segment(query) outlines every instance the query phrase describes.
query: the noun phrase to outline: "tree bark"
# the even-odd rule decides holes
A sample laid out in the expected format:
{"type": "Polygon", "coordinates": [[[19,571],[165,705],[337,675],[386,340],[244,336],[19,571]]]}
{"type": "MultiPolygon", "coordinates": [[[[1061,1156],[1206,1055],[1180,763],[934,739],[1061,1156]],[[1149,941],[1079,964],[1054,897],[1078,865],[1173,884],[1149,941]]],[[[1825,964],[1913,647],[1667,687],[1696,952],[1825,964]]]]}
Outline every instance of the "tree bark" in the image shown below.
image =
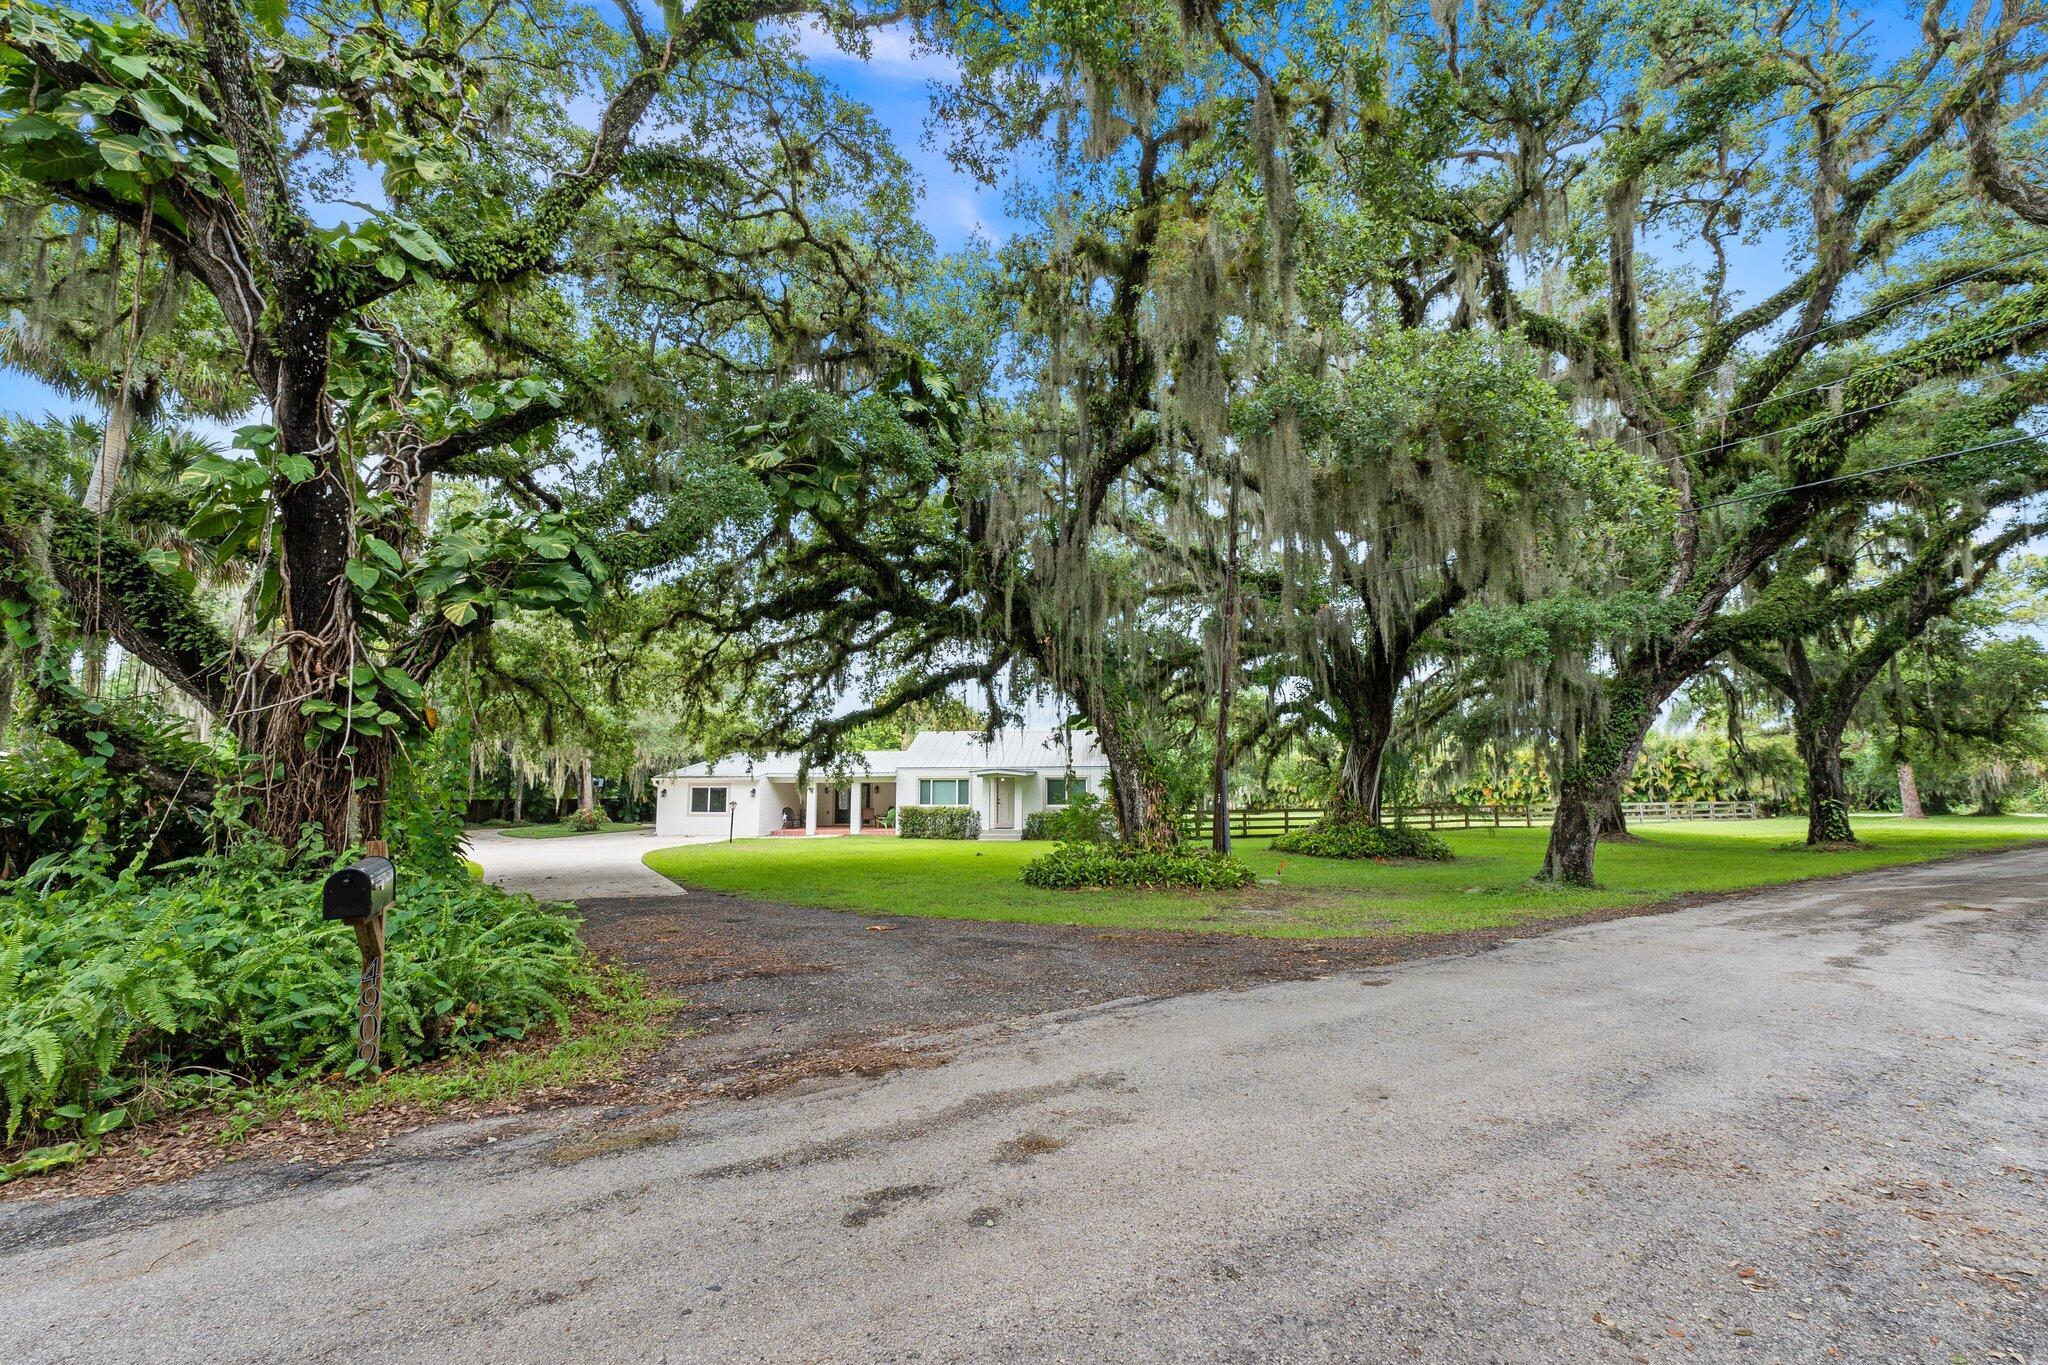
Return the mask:
{"type": "Polygon", "coordinates": [[[1334,820],[1379,826],[1383,820],[1381,784],[1385,752],[1390,739],[1391,711],[1389,706],[1384,726],[1369,715],[1347,729],[1331,816],[1334,820]]]}
{"type": "Polygon", "coordinates": [[[1320,623],[1322,688],[1342,728],[1343,750],[1331,813],[1332,819],[1377,826],[1382,823],[1382,779],[1385,754],[1391,740],[1398,689],[1408,670],[1409,641],[1451,608],[1463,593],[1453,587],[1400,628],[1395,639],[1387,640],[1368,624],[1366,641],[1360,644],[1344,621],[1331,616],[1320,623]]]}
{"type": "Polygon", "coordinates": [[[1122,842],[1131,848],[1149,851],[1169,851],[1179,844],[1179,833],[1173,820],[1169,795],[1155,767],[1143,753],[1141,744],[1121,723],[1107,716],[1091,716],[1111,776],[1113,805],[1122,842]]]}
{"type": "Polygon", "coordinates": [[[1595,860],[1599,831],[1598,814],[1609,801],[1618,801],[1657,713],[1675,683],[1650,668],[1631,676],[1623,675],[1610,684],[1609,710],[1586,739],[1577,758],[1567,767],[1559,783],[1558,799],[1539,881],[1587,888],[1595,885],[1595,860]]]}
{"type": "MultiPolygon", "coordinates": [[[[90,474],[83,504],[95,518],[105,518],[127,461],[137,410],[135,396],[125,374],[114,395],[103,425],[101,445],[90,474]]],[[[102,692],[108,643],[104,633],[88,626],[84,634],[81,686],[88,696],[98,697],[102,692]]]]}
{"type": "Polygon", "coordinates": [[[1629,831],[1619,791],[1603,801],[1597,812],[1597,836],[1601,841],[1617,843],[1641,843],[1640,839],[1629,831]]]}
{"type": "Polygon", "coordinates": [[[1808,847],[1855,843],[1855,836],[1849,820],[1849,794],[1841,762],[1842,727],[1816,723],[1798,726],[1798,745],[1801,757],[1807,768],[1808,847]]]}
{"type": "Polygon", "coordinates": [[[579,815],[589,816],[595,808],[593,765],[587,756],[582,765],[580,781],[579,815]]]}
{"type": "Polygon", "coordinates": [[[1914,769],[1910,763],[1902,762],[1897,765],[1902,818],[1913,819],[1925,819],[1926,815],[1921,803],[1914,769]]]}
{"type": "Polygon", "coordinates": [[[1596,796],[1578,785],[1568,783],[1561,785],[1539,880],[1558,884],[1590,887],[1597,884],[1594,879],[1595,855],[1597,844],[1596,817],[1596,796]]]}

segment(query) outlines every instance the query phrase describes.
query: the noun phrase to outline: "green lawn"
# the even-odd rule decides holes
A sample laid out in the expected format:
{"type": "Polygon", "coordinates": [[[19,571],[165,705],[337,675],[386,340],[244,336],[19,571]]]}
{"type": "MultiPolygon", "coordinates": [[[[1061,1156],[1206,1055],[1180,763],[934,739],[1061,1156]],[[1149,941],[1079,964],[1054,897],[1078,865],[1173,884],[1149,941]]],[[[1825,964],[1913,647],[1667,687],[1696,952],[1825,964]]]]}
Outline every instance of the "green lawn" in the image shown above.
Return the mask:
{"type": "Polygon", "coordinates": [[[598,829],[587,830],[561,823],[502,828],[503,837],[529,839],[547,839],[569,837],[589,833],[634,831],[649,828],[647,822],[603,821],[598,829]]]}
{"type": "Polygon", "coordinates": [[[1191,929],[1295,937],[1339,937],[1442,932],[1490,927],[1656,901],[1691,892],[1725,891],[2048,839],[2048,817],[1946,817],[1914,822],[1861,815],[1855,828],[1870,847],[1844,852],[1806,852],[1803,819],[1641,824],[1642,845],[1603,845],[1598,857],[1599,891],[1556,891],[1526,885],[1542,859],[1545,829],[1447,831],[1458,858],[1449,864],[1348,863],[1274,854],[1264,839],[1239,841],[1238,852],[1259,873],[1260,883],[1239,893],[1058,892],[1028,888],[1017,879],[1020,866],[1050,844],[912,841],[881,837],[804,840],[777,838],[669,848],[646,855],[648,866],[680,883],[760,898],[859,912],[1150,929],[1191,929]]]}

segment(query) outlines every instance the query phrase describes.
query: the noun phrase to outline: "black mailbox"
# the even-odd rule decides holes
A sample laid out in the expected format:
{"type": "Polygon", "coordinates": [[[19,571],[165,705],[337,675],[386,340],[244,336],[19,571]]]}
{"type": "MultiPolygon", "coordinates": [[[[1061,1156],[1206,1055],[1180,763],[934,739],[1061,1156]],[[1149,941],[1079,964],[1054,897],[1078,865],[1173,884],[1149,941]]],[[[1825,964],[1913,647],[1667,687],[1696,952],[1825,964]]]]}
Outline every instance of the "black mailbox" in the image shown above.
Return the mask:
{"type": "Polygon", "coordinates": [[[394,865],[388,857],[370,856],[330,874],[324,881],[323,898],[323,919],[355,922],[368,920],[389,907],[394,899],[396,874],[394,865]]]}

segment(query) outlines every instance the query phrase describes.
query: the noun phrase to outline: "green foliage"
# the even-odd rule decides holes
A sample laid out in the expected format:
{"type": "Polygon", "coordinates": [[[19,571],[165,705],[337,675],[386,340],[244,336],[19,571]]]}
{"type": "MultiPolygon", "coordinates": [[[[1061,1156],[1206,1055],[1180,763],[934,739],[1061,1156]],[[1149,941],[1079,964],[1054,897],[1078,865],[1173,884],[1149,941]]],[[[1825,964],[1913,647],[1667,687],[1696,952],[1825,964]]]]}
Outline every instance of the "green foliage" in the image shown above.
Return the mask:
{"type": "MultiPolygon", "coordinates": [[[[1622,794],[1623,801],[1681,801],[1760,800],[1783,804],[1798,798],[1804,780],[1789,741],[1782,736],[1758,737],[1738,747],[1721,735],[1696,733],[1681,735],[1653,734],[1645,743],[1622,794]]],[[[1534,748],[1521,748],[1507,755],[1480,759],[1470,771],[1445,782],[1425,783],[1424,798],[1471,806],[1539,806],[1555,799],[1555,778],[1534,748]]]]}
{"type": "MultiPolygon", "coordinates": [[[[191,860],[154,882],[79,865],[67,879],[21,877],[0,891],[0,1093],[7,1107],[3,1143],[29,1138],[91,1138],[113,1126],[166,1079],[210,1068],[253,1080],[311,1075],[348,1065],[353,1054],[357,953],[349,928],[319,918],[319,871],[293,867],[280,849],[252,840],[226,856],[191,860]]],[[[412,873],[402,867],[399,897],[389,918],[385,992],[385,1061],[400,1064],[525,1034],[538,1025],[564,1019],[569,1001],[588,988],[590,970],[573,915],[479,883],[464,872],[412,873]]]]}
{"type": "Polygon", "coordinates": [[[1454,856],[1448,843],[1424,830],[1402,824],[1373,826],[1360,821],[1324,820],[1274,839],[1271,846],[1274,852],[1340,859],[1447,861],[1454,856]]]}
{"type": "Polygon", "coordinates": [[[897,812],[899,837],[909,839],[974,840],[981,836],[980,814],[968,807],[954,806],[902,806],[897,812]]]}
{"type": "Polygon", "coordinates": [[[577,1085],[621,1076],[627,1059],[654,1046],[667,1034],[662,1021],[678,1002],[648,995],[642,978],[631,973],[600,968],[593,975],[585,1008],[579,1009],[574,1028],[546,1050],[505,1049],[453,1060],[449,1065],[386,1071],[359,1084],[340,1085],[329,1077],[255,1089],[231,1102],[231,1118],[222,1141],[234,1142],[267,1120],[284,1114],[346,1130],[355,1118],[391,1103],[435,1113],[457,1103],[492,1103],[532,1089],[577,1085]]]}
{"type": "Polygon", "coordinates": [[[1099,844],[1109,842],[1116,834],[1113,814],[1093,792],[1076,794],[1064,807],[1047,808],[1032,812],[1026,818],[1022,836],[1027,840],[1048,840],[1063,843],[1099,844]]]}
{"type": "Polygon", "coordinates": [[[203,847],[207,830],[188,804],[156,799],[133,781],[109,771],[97,758],[83,758],[67,746],[28,732],[18,746],[0,753],[0,881],[5,882],[45,858],[69,860],[83,851],[95,858],[123,865],[140,857],[155,861],[197,853],[203,847]]]}
{"type": "Polygon", "coordinates": [[[467,718],[458,714],[433,732],[420,737],[403,751],[391,774],[390,796],[383,829],[394,859],[410,873],[453,874],[471,866],[464,856],[464,833],[469,777],[471,728],[467,718]]]}
{"type": "Polygon", "coordinates": [[[1065,843],[1026,864],[1019,875],[1026,885],[1050,890],[1183,888],[1206,890],[1233,890],[1249,885],[1254,879],[1253,869],[1241,862],[1210,850],[1181,849],[1168,852],[1138,850],[1111,844],[1065,843]]]}

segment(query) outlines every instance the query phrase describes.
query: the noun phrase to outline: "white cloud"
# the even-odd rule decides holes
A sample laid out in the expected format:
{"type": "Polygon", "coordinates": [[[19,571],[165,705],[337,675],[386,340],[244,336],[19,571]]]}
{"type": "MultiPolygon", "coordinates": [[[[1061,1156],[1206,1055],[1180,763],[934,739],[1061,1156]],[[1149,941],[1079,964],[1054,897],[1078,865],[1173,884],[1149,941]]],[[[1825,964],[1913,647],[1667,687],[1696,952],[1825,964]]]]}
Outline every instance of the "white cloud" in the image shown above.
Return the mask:
{"type": "Polygon", "coordinates": [[[885,80],[954,80],[959,68],[949,53],[920,48],[908,26],[898,25],[867,31],[869,55],[865,58],[842,48],[831,33],[813,18],[786,26],[796,35],[798,51],[812,62],[856,67],[885,80]]]}

